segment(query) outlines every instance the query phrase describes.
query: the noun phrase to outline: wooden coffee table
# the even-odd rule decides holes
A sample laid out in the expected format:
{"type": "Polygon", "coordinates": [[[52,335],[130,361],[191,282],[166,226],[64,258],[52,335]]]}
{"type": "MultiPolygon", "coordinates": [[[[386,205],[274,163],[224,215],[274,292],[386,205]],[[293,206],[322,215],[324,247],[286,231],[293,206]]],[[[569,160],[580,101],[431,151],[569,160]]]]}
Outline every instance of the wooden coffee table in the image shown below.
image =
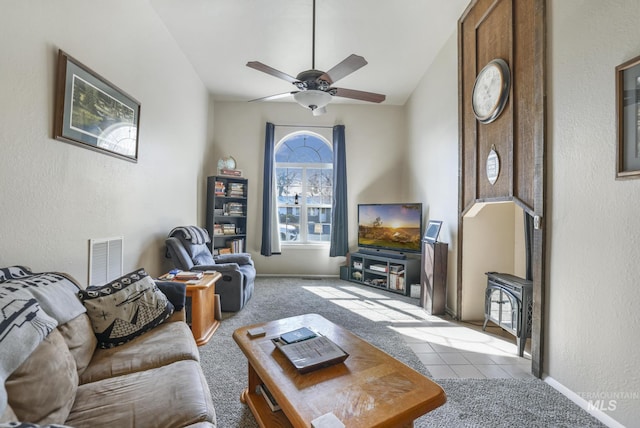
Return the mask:
{"type": "Polygon", "coordinates": [[[205,273],[201,279],[194,284],[188,284],[188,281],[183,281],[172,279],[174,281],[186,283],[186,299],[191,301],[190,320],[190,326],[197,345],[200,346],[206,344],[210,339],[218,328],[220,323],[215,317],[217,309],[217,300],[215,296],[215,284],[222,276],[219,272],[205,273]]]}
{"type": "Polygon", "coordinates": [[[316,314],[308,314],[239,328],[233,334],[234,339],[248,360],[248,388],[242,392],[241,401],[247,404],[261,427],[311,427],[311,421],[331,411],[349,428],[398,427],[412,427],[414,419],[446,403],[445,391],[433,381],[343,328],[316,314]],[[300,375],[293,366],[272,343],[270,339],[300,327],[308,327],[328,337],[351,355],[342,363],[300,375]],[[266,385],[283,411],[272,412],[261,395],[256,393],[256,387],[262,383],[266,385]],[[266,330],[266,336],[250,338],[246,330],[259,326],[266,330]]]}

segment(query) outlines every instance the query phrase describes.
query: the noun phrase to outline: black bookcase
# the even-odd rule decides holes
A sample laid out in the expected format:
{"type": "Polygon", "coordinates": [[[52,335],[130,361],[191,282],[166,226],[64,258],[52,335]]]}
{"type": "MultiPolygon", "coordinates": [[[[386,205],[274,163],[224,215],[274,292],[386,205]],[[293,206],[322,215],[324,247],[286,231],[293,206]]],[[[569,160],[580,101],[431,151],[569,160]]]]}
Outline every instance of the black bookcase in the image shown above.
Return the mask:
{"type": "Polygon", "coordinates": [[[209,176],[207,180],[207,198],[206,227],[212,239],[211,248],[213,254],[246,252],[247,224],[247,204],[248,180],[242,177],[220,176],[209,176]]]}

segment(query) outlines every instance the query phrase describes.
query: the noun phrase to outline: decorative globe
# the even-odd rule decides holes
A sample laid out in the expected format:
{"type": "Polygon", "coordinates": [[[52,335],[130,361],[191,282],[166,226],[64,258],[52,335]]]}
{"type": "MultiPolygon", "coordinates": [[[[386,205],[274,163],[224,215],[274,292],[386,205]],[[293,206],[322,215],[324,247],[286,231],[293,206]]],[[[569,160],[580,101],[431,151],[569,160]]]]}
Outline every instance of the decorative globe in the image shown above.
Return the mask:
{"type": "Polygon", "coordinates": [[[236,168],[236,163],[235,159],[231,156],[230,156],[219,159],[218,164],[218,168],[219,170],[226,169],[230,169],[232,170],[236,168]]]}

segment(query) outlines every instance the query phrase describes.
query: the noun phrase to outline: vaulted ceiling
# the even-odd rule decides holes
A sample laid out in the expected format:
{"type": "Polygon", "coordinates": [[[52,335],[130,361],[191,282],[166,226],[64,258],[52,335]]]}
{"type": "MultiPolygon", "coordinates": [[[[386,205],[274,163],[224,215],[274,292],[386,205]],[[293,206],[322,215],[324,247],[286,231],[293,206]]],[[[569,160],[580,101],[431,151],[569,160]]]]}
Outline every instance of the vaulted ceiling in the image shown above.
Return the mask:
{"type": "MultiPolygon", "coordinates": [[[[259,61],[294,77],[300,72],[312,68],[313,12],[313,0],[150,0],[152,5],[210,92],[216,100],[248,101],[253,99],[297,90],[293,84],[245,66],[248,61],[259,61]]],[[[368,61],[367,65],[340,80],[336,86],[346,88],[386,94],[384,104],[397,105],[404,104],[444,44],[455,32],[458,20],[470,0],[316,0],[315,69],[327,71],[351,54],[361,55],[368,61]]],[[[363,103],[345,98],[334,97],[334,102],[363,103]]],[[[294,102],[292,96],[281,100],[294,102]]]]}

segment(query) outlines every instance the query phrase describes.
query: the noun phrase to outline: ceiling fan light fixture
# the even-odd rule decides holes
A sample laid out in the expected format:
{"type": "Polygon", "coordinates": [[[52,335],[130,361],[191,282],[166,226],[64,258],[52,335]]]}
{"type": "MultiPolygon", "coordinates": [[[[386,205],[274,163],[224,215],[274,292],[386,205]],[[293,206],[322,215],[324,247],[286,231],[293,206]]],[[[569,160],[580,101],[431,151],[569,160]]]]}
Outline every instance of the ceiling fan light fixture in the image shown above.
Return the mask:
{"type": "Polygon", "coordinates": [[[319,116],[324,114],[327,112],[326,107],[320,107],[322,108],[317,108],[312,111],[312,115],[315,116],[319,116]]]}
{"type": "Polygon", "coordinates": [[[332,97],[331,95],[325,92],[318,90],[308,90],[304,91],[301,91],[294,94],[295,101],[303,107],[314,111],[314,116],[316,110],[319,109],[319,114],[326,112],[325,108],[327,104],[331,101],[332,97]]]}

